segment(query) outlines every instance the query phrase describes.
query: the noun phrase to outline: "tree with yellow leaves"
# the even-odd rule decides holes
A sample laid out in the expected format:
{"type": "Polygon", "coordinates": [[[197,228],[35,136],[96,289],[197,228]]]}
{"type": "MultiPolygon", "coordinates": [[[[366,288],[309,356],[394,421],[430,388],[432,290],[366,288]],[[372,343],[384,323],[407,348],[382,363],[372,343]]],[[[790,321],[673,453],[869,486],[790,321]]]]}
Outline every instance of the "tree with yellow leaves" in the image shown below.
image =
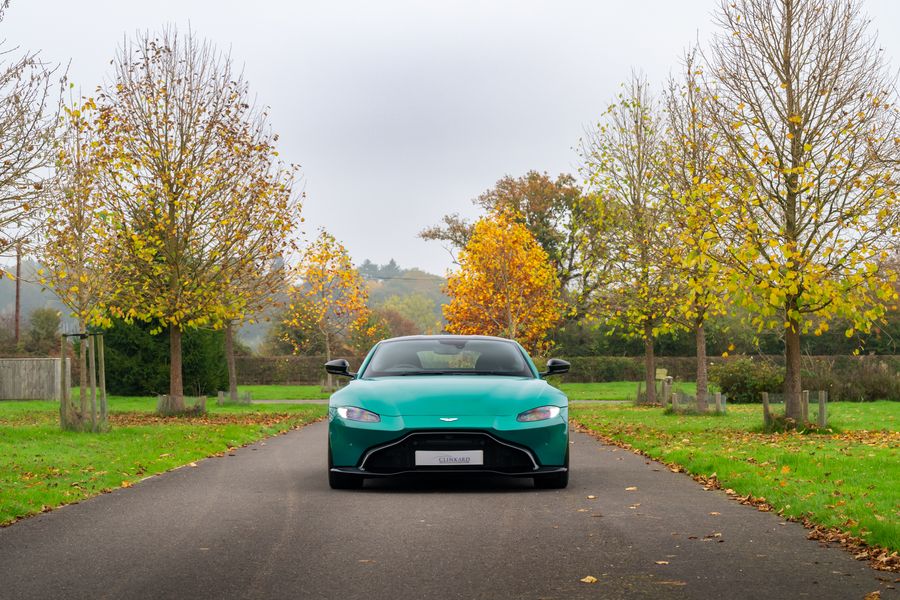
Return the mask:
{"type": "MultiPolygon", "coordinates": [[[[301,254],[298,264],[299,283],[291,288],[289,309],[283,321],[289,330],[300,330],[318,338],[326,353],[326,360],[331,360],[338,344],[357,330],[369,327],[370,311],[367,306],[367,292],[365,282],[354,266],[346,248],[328,232],[321,230],[318,237],[301,254]]],[[[295,352],[301,351],[296,338],[288,335],[284,340],[293,342],[295,352]]],[[[333,381],[329,375],[328,384],[329,388],[333,387],[333,381]]]]}
{"type": "MultiPolygon", "coordinates": [[[[109,295],[109,267],[104,256],[102,230],[106,228],[94,182],[97,163],[96,105],[88,98],[80,103],[72,102],[63,108],[64,116],[57,142],[57,157],[55,175],[50,181],[44,205],[46,212],[42,227],[44,242],[38,253],[43,267],[38,272],[40,283],[51,288],[63,304],[67,306],[77,321],[79,332],[85,332],[88,326],[109,324],[103,306],[109,295]]],[[[61,426],[70,429],[82,429],[89,422],[87,384],[89,343],[82,340],[79,357],[80,389],[80,406],[71,405],[61,407],[61,426]]],[[[105,423],[100,422],[97,428],[104,429],[105,423]]]]}
{"type": "Polygon", "coordinates": [[[714,215],[707,210],[708,202],[704,196],[714,193],[712,181],[716,176],[717,156],[716,136],[711,125],[710,103],[702,77],[703,71],[699,61],[698,51],[695,47],[684,54],[681,78],[670,78],[664,94],[664,133],[661,140],[661,175],[665,189],[664,197],[666,206],[664,231],[667,238],[663,245],[680,282],[680,300],[674,303],[673,320],[695,333],[696,359],[696,389],[698,410],[706,411],[708,401],[708,386],[705,324],[709,317],[725,314],[724,291],[720,285],[721,265],[710,257],[709,249],[723,241],[716,237],[711,221],[714,215]]]}
{"type": "Polygon", "coordinates": [[[548,349],[546,333],[563,315],[564,307],[560,299],[560,283],[546,253],[538,244],[534,237],[511,211],[500,211],[480,219],[474,226],[471,236],[458,256],[459,270],[448,277],[447,292],[452,301],[443,307],[448,332],[462,334],[496,335],[519,341],[530,352],[538,354],[548,349]]]}
{"type": "Polygon", "coordinates": [[[758,330],[776,330],[784,334],[786,417],[799,422],[804,416],[801,403],[801,334],[826,332],[830,322],[842,317],[852,323],[845,335],[867,330],[884,314],[884,304],[898,297],[889,280],[897,277],[880,269],[900,231],[900,208],[897,157],[900,135],[893,83],[858,1],[792,0],[722,0],[716,19],[721,29],[709,54],[713,124],[723,146],[716,191],[703,197],[715,237],[724,242],[705,249],[726,268],[723,283],[732,297],[751,311],[758,330]]]}
{"type": "Polygon", "coordinates": [[[605,120],[590,135],[582,149],[584,175],[594,192],[592,197],[596,203],[597,226],[601,240],[597,247],[606,262],[606,283],[593,296],[592,316],[629,336],[643,340],[645,351],[646,402],[655,403],[655,361],[654,344],[657,337],[678,327],[675,315],[677,296],[675,269],[667,249],[670,242],[664,234],[667,219],[661,153],[662,126],[657,114],[655,101],[645,78],[635,73],[616,102],[608,109],[605,120]]]}
{"type": "Polygon", "coordinates": [[[275,148],[277,137],[268,129],[266,112],[252,107],[246,82],[232,71],[230,58],[220,53],[210,44],[168,28],[158,35],[144,33],[122,47],[113,62],[116,77],[97,98],[99,113],[97,129],[102,157],[96,187],[110,224],[107,243],[113,287],[108,309],[111,315],[156,323],[155,332],[168,328],[170,347],[170,391],[164,413],[184,411],[181,338],[185,328],[220,327],[243,316],[252,297],[244,293],[248,282],[263,276],[274,260],[283,253],[299,220],[298,204],[292,190],[295,167],[279,162],[275,148]]]}

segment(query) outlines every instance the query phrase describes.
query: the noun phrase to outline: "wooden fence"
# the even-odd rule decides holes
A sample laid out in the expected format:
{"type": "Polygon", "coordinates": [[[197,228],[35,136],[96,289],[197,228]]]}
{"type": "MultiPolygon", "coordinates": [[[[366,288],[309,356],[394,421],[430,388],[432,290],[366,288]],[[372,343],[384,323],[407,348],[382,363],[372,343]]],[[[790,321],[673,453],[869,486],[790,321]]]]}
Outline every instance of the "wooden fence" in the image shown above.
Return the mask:
{"type": "MultiPolygon", "coordinates": [[[[59,400],[59,358],[0,358],[0,400],[59,400]]],[[[66,382],[67,388],[71,381],[70,366],[70,359],[66,358],[66,382]]]]}

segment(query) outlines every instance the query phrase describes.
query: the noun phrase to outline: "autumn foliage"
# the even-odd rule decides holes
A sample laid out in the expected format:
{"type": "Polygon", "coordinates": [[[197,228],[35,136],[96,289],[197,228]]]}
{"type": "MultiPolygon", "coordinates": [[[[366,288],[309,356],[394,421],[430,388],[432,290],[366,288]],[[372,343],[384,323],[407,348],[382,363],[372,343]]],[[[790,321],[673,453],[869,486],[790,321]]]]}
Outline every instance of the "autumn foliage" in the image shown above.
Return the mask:
{"type": "Polygon", "coordinates": [[[561,319],[563,307],[560,297],[560,283],[546,253],[525,226],[510,212],[499,212],[483,218],[476,223],[471,237],[459,256],[460,269],[448,277],[447,292],[452,301],[443,308],[448,332],[460,334],[497,335],[517,340],[532,353],[540,353],[548,348],[546,337],[548,330],[561,319]]]}
{"type": "Polygon", "coordinates": [[[289,329],[284,340],[291,342],[296,353],[303,352],[303,342],[315,341],[321,343],[329,361],[338,343],[370,326],[370,311],[367,305],[367,295],[365,283],[359,273],[354,267],[346,249],[334,236],[323,230],[314,242],[305,249],[299,262],[299,284],[291,288],[289,309],[284,319],[284,325],[289,329]],[[291,334],[298,331],[302,333],[299,337],[291,334]]]}

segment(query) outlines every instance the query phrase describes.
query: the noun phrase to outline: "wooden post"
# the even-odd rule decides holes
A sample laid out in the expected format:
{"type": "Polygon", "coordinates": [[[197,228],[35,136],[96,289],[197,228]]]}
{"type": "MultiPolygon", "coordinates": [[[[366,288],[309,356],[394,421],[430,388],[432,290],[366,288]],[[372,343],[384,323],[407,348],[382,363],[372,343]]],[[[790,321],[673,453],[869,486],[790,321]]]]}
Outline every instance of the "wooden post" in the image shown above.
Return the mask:
{"type": "Polygon", "coordinates": [[[225,404],[225,392],[223,391],[218,391],[217,398],[217,405],[221,406],[225,404]]]}
{"type": "Polygon", "coordinates": [[[809,421],[809,390],[803,390],[801,399],[802,401],[802,416],[804,423],[809,421]]]}
{"type": "Polygon", "coordinates": [[[827,427],[826,403],[827,401],[827,391],[823,390],[819,390],[818,395],[818,409],[819,407],[818,417],[817,421],[818,427],[823,428],[827,427]]]}
{"type": "Polygon", "coordinates": [[[764,423],[768,428],[772,423],[772,416],[770,410],[769,400],[769,396],[768,392],[762,392],[761,395],[762,396],[763,408],[764,423]]]}
{"type": "Polygon", "coordinates": [[[680,392],[675,392],[673,393],[671,398],[672,402],[672,407],[673,411],[677,411],[679,407],[679,396],[680,392]]]}
{"type": "Polygon", "coordinates": [[[105,366],[104,337],[102,333],[96,335],[97,341],[99,372],[100,398],[100,425],[102,430],[106,430],[108,422],[108,409],[105,380],[105,366]]]}
{"type": "Polygon", "coordinates": [[[641,402],[641,398],[642,382],[639,381],[637,384],[637,393],[635,402],[636,404],[640,404],[641,402]]]}
{"type": "Polygon", "coordinates": [[[714,397],[715,399],[715,407],[716,413],[723,413],[724,411],[722,405],[722,396],[721,392],[716,392],[714,397]]]}
{"type": "Polygon", "coordinates": [[[65,359],[66,339],[65,335],[61,335],[60,349],[59,382],[60,419],[60,425],[62,429],[67,429],[67,410],[65,371],[65,359]]]}
{"type": "Polygon", "coordinates": [[[85,339],[87,345],[89,368],[89,381],[91,397],[90,399],[91,405],[91,431],[96,432],[98,429],[97,412],[96,367],[94,336],[88,334],[85,339]]]}

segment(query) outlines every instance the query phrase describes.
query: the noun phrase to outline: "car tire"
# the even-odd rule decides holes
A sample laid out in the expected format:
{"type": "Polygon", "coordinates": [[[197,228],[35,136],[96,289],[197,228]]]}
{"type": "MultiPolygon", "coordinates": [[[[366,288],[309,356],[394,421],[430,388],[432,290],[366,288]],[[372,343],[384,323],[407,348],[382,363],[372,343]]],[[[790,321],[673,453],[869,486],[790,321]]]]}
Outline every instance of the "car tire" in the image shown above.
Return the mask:
{"type": "Polygon", "coordinates": [[[568,486],[569,478],[569,452],[568,448],[564,462],[565,471],[538,476],[533,478],[535,488],[540,489],[563,489],[568,486]]]}
{"type": "Polygon", "coordinates": [[[344,490],[353,489],[358,489],[362,488],[364,478],[359,476],[350,474],[335,472],[331,470],[333,466],[331,448],[329,443],[328,452],[328,478],[330,489],[340,489],[344,490]]]}

